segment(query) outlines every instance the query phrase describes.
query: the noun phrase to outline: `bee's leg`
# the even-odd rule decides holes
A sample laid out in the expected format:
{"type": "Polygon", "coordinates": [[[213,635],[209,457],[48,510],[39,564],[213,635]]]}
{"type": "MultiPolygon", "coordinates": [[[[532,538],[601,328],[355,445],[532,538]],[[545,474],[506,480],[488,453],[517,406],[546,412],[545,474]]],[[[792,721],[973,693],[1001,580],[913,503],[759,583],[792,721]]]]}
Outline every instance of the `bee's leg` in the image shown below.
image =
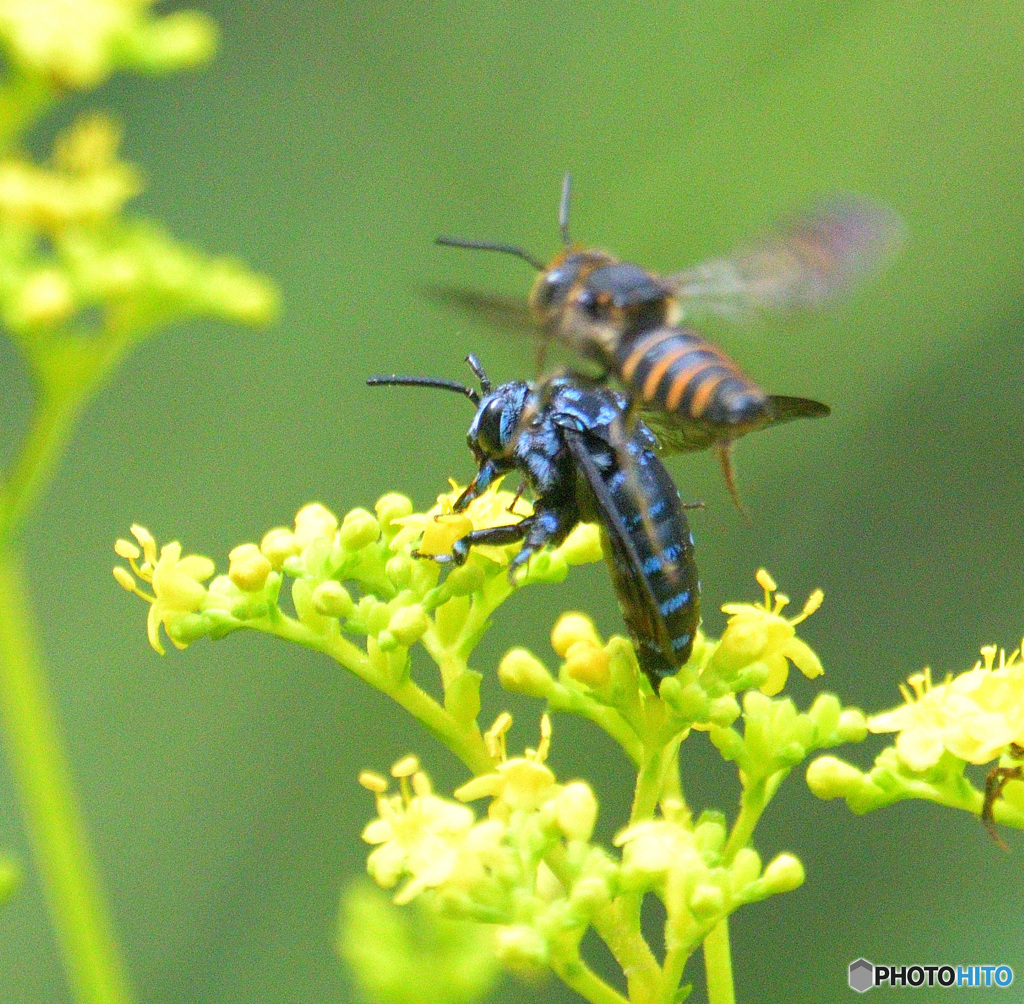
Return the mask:
{"type": "Polygon", "coordinates": [[[523,539],[529,532],[535,517],[531,516],[525,518],[518,523],[475,530],[454,542],[451,554],[425,555],[413,551],[414,556],[429,558],[440,564],[450,564],[461,565],[465,563],[473,546],[480,544],[486,544],[500,546],[516,542],[523,539]]]}
{"type": "Polygon", "coordinates": [[[727,489],[736,507],[748,525],[752,524],[750,517],[740,498],[731,457],[732,442],[718,443],[716,448],[727,489]]]}
{"type": "Polygon", "coordinates": [[[506,508],[506,512],[515,515],[515,508],[527,487],[527,482],[522,480],[511,503],[506,508]]]}
{"type": "Polygon", "coordinates": [[[573,510],[538,507],[533,516],[525,518],[516,526],[521,527],[528,525],[525,532],[523,546],[509,564],[508,575],[511,583],[515,585],[518,569],[527,563],[534,553],[550,543],[556,545],[561,543],[578,521],[578,514],[573,510]]]}
{"type": "MultiPolygon", "coordinates": [[[[994,806],[1008,781],[1024,779],[1024,766],[1020,765],[1013,767],[1005,767],[997,766],[990,771],[986,778],[985,795],[981,815],[981,820],[995,843],[1003,849],[1008,849],[1007,845],[998,834],[994,818],[994,806]]],[[[1015,744],[1012,753],[1016,756],[1024,756],[1024,749],[1015,744]]]]}

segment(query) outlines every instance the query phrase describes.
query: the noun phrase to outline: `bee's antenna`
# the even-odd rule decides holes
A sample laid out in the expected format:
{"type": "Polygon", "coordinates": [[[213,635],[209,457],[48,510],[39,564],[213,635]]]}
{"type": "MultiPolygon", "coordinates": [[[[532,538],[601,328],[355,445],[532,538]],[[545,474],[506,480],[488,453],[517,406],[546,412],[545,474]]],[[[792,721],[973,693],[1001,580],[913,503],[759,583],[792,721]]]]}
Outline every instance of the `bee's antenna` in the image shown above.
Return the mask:
{"type": "Polygon", "coordinates": [[[480,395],[477,391],[456,381],[437,378],[402,376],[392,375],[390,376],[376,376],[368,378],[366,382],[368,386],[380,386],[384,385],[399,386],[415,386],[430,387],[448,390],[462,394],[470,400],[474,405],[479,406],[481,400],[480,395]]]}
{"type": "Polygon", "coordinates": [[[571,245],[571,241],[569,231],[569,217],[571,186],[571,174],[567,172],[563,180],[562,192],[559,207],[559,226],[563,245],[567,248],[571,245]]]}
{"type": "Polygon", "coordinates": [[[459,238],[443,236],[436,238],[435,243],[446,246],[470,249],[487,250],[510,254],[520,258],[525,261],[538,271],[544,271],[546,266],[526,250],[519,246],[495,242],[471,240],[459,238]]]}
{"type": "Polygon", "coordinates": [[[470,353],[465,360],[478,380],[480,381],[482,394],[486,395],[490,393],[492,385],[490,379],[481,364],[476,354],[470,353]]]}

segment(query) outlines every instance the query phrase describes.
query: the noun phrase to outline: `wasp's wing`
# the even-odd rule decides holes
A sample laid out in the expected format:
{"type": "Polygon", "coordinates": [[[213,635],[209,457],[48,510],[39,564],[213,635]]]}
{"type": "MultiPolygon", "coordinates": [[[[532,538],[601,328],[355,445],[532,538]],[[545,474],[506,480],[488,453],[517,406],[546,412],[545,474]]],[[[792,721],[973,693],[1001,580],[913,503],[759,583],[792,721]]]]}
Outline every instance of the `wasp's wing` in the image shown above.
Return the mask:
{"type": "Polygon", "coordinates": [[[801,418],[820,418],[830,416],[831,408],[826,404],[805,398],[775,395],[768,395],[773,408],[774,415],[769,425],[775,425],[801,418]]]}
{"type": "Polygon", "coordinates": [[[783,311],[804,308],[817,308],[854,287],[856,283],[879,268],[901,245],[905,229],[897,213],[862,197],[840,197],[823,202],[806,214],[785,221],[763,239],[729,258],[713,259],[666,278],[686,314],[710,312],[738,319],[760,309],[783,311]]]}
{"type": "MultiPolygon", "coordinates": [[[[640,408],[643,423],[648,426],[656,438],[658,451],[667,454],[703,451],[718,442],[725,446],[730,441],[726,438],[717,439],[715,433],[706,431],[700,426],[677,422],[673,413],[658,409],[640,408]]],[[[809,399],[778,395],[768,395],[772,406],[772,415],[759,428],[768,428],[801,418],[821,418],[830,415],[831,409],[828,405],[809,399]]]]}
{"type": "MultiPolygon", "coordinates": [[[[579,471],[583,474],[594,495],[611,548],[610,565],[614,585],[628,630],[636,643],[638,662],[645,668],[644,650],[655,650],[664,662],[677,666],[671,633],[661,612],[643,563],[604,474],[594,461],[588,443],[588,435],[578,430],[562,427],[563,436],[579,471]]],[[[610,444],[606,439],[595,436],[606,450],[610,444]]],[[[635,532],[648,532],[642,522],[635,532]]],[[[671,566],[665,565],[661,571],[670,571],[671,566]]],[[[659,667],[657,676],[666,675],[659,667]]],[[[660,549],[656,546],[651,549],[656,553],[660,549]]],[[[618,457],[619,465],[624,458],[618,457]]]]}
{"type": "Polygon", "coordinates": [[[527,305],[522,300],[506,296],[443,286],[427,286],[422,289],[428,298],[445,307],[453,307],[469,315],[486,322],[500,331],[518,336],[526,335],[537,337],[537,326],[532,322],[527,305]]]}

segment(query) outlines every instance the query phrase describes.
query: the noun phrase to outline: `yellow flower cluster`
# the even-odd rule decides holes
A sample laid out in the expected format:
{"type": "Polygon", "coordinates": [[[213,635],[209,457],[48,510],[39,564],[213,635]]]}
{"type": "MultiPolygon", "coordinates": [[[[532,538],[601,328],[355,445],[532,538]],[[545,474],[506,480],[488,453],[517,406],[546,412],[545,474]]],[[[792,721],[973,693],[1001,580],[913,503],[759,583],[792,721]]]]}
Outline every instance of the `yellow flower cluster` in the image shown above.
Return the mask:
{"type": "Polygon", "coordinates": [[[120,585],[151,603],[147,624],[148,637],[151,645],[159,654],[165,654],[159,636],[159,629],[162,624],[177,648],[187,647],[172,629],[181,619],[198,611],[206,597],[206,588],[201,584],[216,571],[213,562],[206,557],[191,555],[181,558],[181,543],[173,542],[163,546],[158,557],[155,540],[146,528],[133,524],[131,531],[139,546],[120,538],[115,545],[115,553],[128,561],[135,577],[122,566],[115,567],[114,576],[120,585]],[[146,593],[138,585],[136,578],[153,586],[153,595],[146,593]]]}
{"type": "Polygon", "coordinates": [[[868,718],[868,727],[873,733],[897,732],[895,748],[900,760],[913,771],[921,772],[933,767],[945,751],[971,764],[985,764],[998,758],[1013,745],[1024,746],[1024,664],[1019,648],[1007,658],[1004,650],[989,646],[981,649],[982,659],[969,671],[934,685],[929,668],[913,675],[901,689],[906,703],[894,710],[868,718]]]}
{"type": "Polygon", "coordinates": [[[742,666],[747,674],[760,670],[763,680],[759,689],[769,697],[779,693],[785,685],[790,660],[808,678],[814,678],[824,673],[820,661],[812,649],[796,635],[795,627],[816,611],[823,601],[822,590],[814,590],[798,616],[787,619],[781,614],[790,599],[777,591],[777,585],[766,570],[760,569],[755,576],[765,593],[763,605],[739,603],[722,605],[723,612],[731,615],[718,647],[712,656],[709,665],[719,671],[742,666]]]}
{"type": "Polygon", "coordinates": [[[378,817],[365,828],[362,839],[377,846],[368,857],[367,872],[383,887],[392,888],[404,875],[407,879],[394,898],[396,903],[407,903],[430,888],[452,901],[486,903],[496,919],[512,923],[522,913],[524,893],[533,889],[540,898],[528,912],[535,915],[542,901],[566,898],[567,890],[545,866],[539,876],[537,860],[529,874],[528,858],[545,842],[552,846],[589,840],[596,820],[597,801],[589,786],[582,782],[560,785],[544,762],[549,748],[551,729],[547,715],[542,719],[540,744],[536,750],[527,750],[522,757],[508,758],[505,753],[505,736],[513,721],[503,713],[485,736],[495,762],[494,771],[475,778],[455,791],[456,802],[437,797],[414,755],[395,763],[390,774],[399,780],[399,794],[388,794],[388,780],[366,771],[359,782],[375,794],[378,817]],[[486,797],[491,799],[487,818],[478,822],[472,811],[461,803],[486,797]]]}

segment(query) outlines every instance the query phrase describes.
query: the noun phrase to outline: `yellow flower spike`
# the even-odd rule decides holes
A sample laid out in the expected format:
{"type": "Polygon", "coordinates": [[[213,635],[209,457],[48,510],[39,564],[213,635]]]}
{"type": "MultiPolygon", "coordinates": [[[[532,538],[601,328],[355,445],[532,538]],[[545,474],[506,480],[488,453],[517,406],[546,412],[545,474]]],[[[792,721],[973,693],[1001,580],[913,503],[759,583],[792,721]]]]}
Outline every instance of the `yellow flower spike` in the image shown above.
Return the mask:
{"type": "Polygon", "coordinates": [[[155,565],[157,561],[156,543],[154,538],[148,530],[140,525],[134,524],[130,527],[130,531],[136,539],[141,547],[146,562],[151,565],[155,565]]]}
{"type": "Polygon", "coordinates": [[[386,779],[375,773],[370,771],[362,771],[358,778],[358,783],[368,790],[378,795],[383,794],[387,791],[388,783],[386,779]]]}
{"type": "Polygon", "coordinates": [[[115,552],[118,556],[130,561],[136,561],[141,555],[140,549],[125,539],[118,539],[115,543],[114,548],[115,552]]]}
{"type": "Polygon", "coordinates": [[[395,763],[391,769],[391,775],[396,778],[410,777],[420,770],[420,764],[418,759],[415,755],[411,754],[395,763]]]}
{"type": "Polygon", "coordinates": [[[540,729],[541,741],[535,756],[535,759],[542,763],[546,759],[549,752],[552,732],[552,727],[550,715],[545,712],[542,716],[540,722],[540,729]]]}
{"type": "Polygon", "coordinates": [[[777,590],[777,584],[768,571],[761,567],[756,573],[755,578],[759,585],[761,585],[765,592],[765,609],[770,609],[771,599],[771,594],[777,590]]]}
{"type": "Polygon", "coordinates": [[[140,590],[135,579],[128,570],[120,566],[114,566],[113,573],[115,579],[125,590],[148,599],[140,590]]]}

